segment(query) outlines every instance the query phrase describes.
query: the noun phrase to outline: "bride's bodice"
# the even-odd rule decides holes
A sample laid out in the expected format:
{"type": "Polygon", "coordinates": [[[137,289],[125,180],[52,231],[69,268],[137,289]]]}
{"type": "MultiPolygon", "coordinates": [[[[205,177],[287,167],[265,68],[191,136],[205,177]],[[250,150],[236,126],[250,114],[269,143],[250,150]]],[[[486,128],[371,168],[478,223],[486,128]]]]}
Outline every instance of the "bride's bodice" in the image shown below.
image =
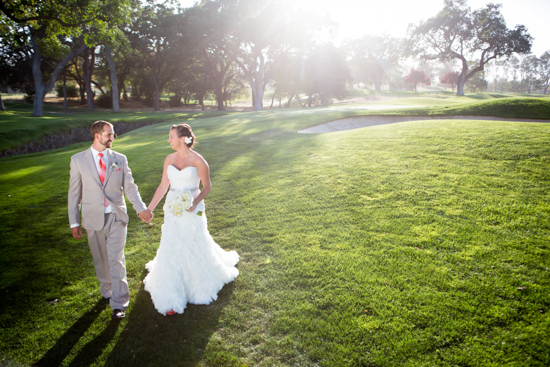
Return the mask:
{"type": "Polygon", "coordinates": [[[190,190],[195,189],[199,187],[199,178],[197,168],[193,166],[189,166],[179,171],[175,166],[171,165],[167,169],[167,174],[170,181],[170,185],[172,189],[179,190],[190,190]]]}
{"type": "MultiPolygon", "coordinates": [[[[189,190],[195,199],[200,194],[199,187],[199,183],[200,179],[198,175],[198,171],[196,167],[192,166],[186,167],[179,171],[175,166],[171,165],[167,169],[167,174],[170,181],[170,189],[168,191],[164,208],[165,213],[170,213],[168,205],[170,203],[178,197],[177,192],[189,190]]],[[[197,205],[197,209],[204,212],[205,208],[204,200],[200,200],[202,201],[197,205]]],[[[168,220],[167,216],[164,220],[168,220]]]]}

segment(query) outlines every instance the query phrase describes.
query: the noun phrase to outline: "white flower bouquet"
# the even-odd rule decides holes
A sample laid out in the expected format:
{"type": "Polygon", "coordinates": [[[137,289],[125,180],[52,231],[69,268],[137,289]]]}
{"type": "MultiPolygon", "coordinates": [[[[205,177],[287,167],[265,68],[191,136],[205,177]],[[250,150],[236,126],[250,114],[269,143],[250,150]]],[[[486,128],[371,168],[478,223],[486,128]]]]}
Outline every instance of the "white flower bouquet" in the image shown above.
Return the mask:
{"type": "MultiPolygon", "coordinates": [[[[183,213],[188,211],[193,205],[194,198],[190,190],[179,190],[174,192],[172,198],[168,204],[169,211],[176,216],[181,216],[183,213]]],[[[194,211],[197,215],[202,216],[203,212],[196,209],[194,211]]]]}

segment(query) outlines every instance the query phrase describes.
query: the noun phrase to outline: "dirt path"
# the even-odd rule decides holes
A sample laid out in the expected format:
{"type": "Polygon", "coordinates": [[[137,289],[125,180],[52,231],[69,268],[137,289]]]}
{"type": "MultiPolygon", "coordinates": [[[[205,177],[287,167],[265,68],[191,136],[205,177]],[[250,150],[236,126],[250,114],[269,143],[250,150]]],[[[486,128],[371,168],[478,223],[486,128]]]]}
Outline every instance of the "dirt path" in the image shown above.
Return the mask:
{"type": "Polygon", "coordinates": [[[298,133],[324,133],[355,129],[379,125],[389,124],[410,121],[444,119],[482,120],[506,121],[515,122],[529,122],[550,123],[550,120],[524,119],[483,116],[462,116],[458,115],[454,116],[449,115],[447,116],[360,116],[336,120],[326,123],[314,126],[298,131],[298,133]]]}

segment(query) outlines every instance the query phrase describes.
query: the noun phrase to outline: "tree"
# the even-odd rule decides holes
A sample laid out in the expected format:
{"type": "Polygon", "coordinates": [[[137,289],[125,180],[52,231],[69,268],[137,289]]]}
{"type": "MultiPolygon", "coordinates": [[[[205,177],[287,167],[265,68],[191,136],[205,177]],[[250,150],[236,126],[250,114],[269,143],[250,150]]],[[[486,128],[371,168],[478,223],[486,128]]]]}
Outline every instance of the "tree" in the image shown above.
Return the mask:
{"type": "Polygon", "coordinates": [[[537,70],[538,77],[542,88],[543,88],[543,94],[546,95],[548,91],[548,89],[550,82],[550,50],[543,53],[539,59],[537,70]]]}
{"type": "Polygon", "coordinates": [[[228,78],[234,59],[233,53],[235,40],[230,36],[231,20],[231,15],[228,9],[231,4],[227,4],[219,1],[205,1],[199,5],[186,10],[189,26],[190,38],[193,42],[189,45],[194,48],[200,61],[206,68],[209,81],[213,84],[216,97],[218,110],[225,110],[224,103],[224,87],[229,82],[228,78]]]}
{"type": "Polygon", "coordinates": [[[332,103],[333,98],[341,99],[347,96],[346,82],[351,79],[350,71],[346,65],[345,59],[342,53],[332,45],[321,45],[315,49],[305,62],[304,89],[308,96],[308,105],[311,106],[314,97],[317,97],[322,105],[327,105],[332,103]]]}
{"type": "Polygon", "coordinates": [[[395,67],[402,55],[401,48],[401,41],[386,34],[379,36],[369,35],[357,40],[351,41],[344,47],[351,58],[351,62],[355,69],[359,72],[358,74],[364,73],[371,78],[375,86],[375,90],[380,91],[381,89],[382,79],[391,68],[395,67]]]}
{"type": "Polygon", "coordinates": [[[427,74],[423,71],[413,69],[412,68],[410,72],[405,78],[405,83],[406,83],[413,86],[414,91],[417,91],[417,85],[419,84],[423,84],[429,86],[431,83],[430,79],[427,74]]]}
{"type": "Polygon", "coordinates": [[[517,56],[512,56],[509,60],[508,59],[511,70],[512,79],[513,93],[517,92],[517,82],[520,62],[517,56]]]}
{"type": "Polygon", "coordinates": [[[455,71],[456,72],[449,72],[444,75],[440,80],[441,83],[444,84],[450,84],[452,88],[452,91],[454,91],[454,88],[458,81],[459,73],[455,71]]]}
{"type": "Polygon", "coordinates": [[[526,92],[530,94],[536,82],[536,73],[538,66],[538,60],[536,56],[531,54],[523,56],[519,66],[520,74],[522,81],[521,88],[521,92],[526,92]]]}
{"type": "Polygon", "coordinates": [[[185,52],[185,39],[187,35],[186,24],[183,13],[175,13],[174,9],[170,7],[168,3],[162,4],[152,4],[145,7],[142,13],[135,18],[128,36],[133,48],[138,50],[148,69],[154,85],[154,105],[155,111],[160,111],[160,95],[166,84],[179,72],[184,72],[188,59],[189,54],[185,52]]]}
{"type": "Polygon", "coordinates": [[[277,97],[279,101],[279,107],[281,107],[281,102],[283,98],[289,98],[285,106],[290,107],[293,98],[295,98],[302,90],[302,82],[303,66],[305,62],[303,55],[295,50],[284,50],[273,56],[273,61],[270,69],[272,84],[274,91],[273,98],[277,97]]]}
{"type": "Polygon", "coordinates": [[[488,86],[488,82],[484,79],[486,73],[482,72],[478,72],[480,73],[477,73],[466,82],[466,86],[468,90],[475,93],[478,92],[483,92],[487,90],[488,86]]]}
{"type": "Polygon", "coordinates": [[[76,39],[83,33],[84,27],[94,27],[102,36],[107,36],[112,27],[120,23],[128,12],[127,8],[128,4],[127,0],[67,0],[62,2],[58,1],[40,2],[39,6],[32,1],[8,2],[0,1],[0,28],[9,29],[14,36],[9,40],[21,45],[29,45],[32,50],[32,62],[31,66],[34,84],[34,99],[33,116],[42,116],[44,97],[53,87],[60,73],[71,59],[85,51],[88,46],[94,43],[93,39],[86,34],[83,38],[84,44],[74,43],[70,41],[76,39]],[[42,65],[44,57],[50,57],[57,60],[55,68],[45,83],[43,78],[42,65]]]}
{"type": "Polygon", "coordinates": [[[531,48],[532,38],[523,25],[518,25],[513,29],[508,29],[499,10],[501,6],[489,3],[483,8],[473,11],[466,5],[466,0],[444,0],[444,8],[435,16],[410,29],[410,39],[413,46],[412,53],[421,55],[427,59],[438,59],[442,60],[457,59],[461,61],[462,68],[457,85],[457,95],[464,96],[464,83],[478,72],[484,71],[484,66],[491,60],[504,57],[508,58],[514,53],[528,53],[531,48]],[[468,65],[468,59],[476,57],[476,65],[471,70],[468,65]]]}
{"type": "Polygon", "coordinates": [[[265,77],[266,65],[268,59],[267,50],[280,40],[285,38],[283,34],[288,27],[281,12],[283,0],[236,0],[232,6],[230,22],[233,25],[231,35],[234,39],[231,51],[233,59],[242,71],[252,91],[253,109],[257,111],[262,109],[263,94],[268,81],[265,77]]]}
{"type": "MultiPolygon", "coordinates": [[[[32,89],[32,75],[29,69],[30,51],[30,47],[26,46],[19,47],[11,43],[6,43],[0,42],[0,92],[6,92],[10,89],[28,92],[32,89]]],[[[6,110],[0,94],[0,110],[6,110]]]]}

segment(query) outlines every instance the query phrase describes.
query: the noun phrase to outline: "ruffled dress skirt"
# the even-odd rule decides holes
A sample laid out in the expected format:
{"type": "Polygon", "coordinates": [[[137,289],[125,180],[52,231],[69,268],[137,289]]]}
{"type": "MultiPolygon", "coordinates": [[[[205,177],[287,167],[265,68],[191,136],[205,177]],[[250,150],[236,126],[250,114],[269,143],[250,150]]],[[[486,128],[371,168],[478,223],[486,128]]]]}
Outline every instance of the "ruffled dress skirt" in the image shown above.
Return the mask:
{"type": "MultiPolygon", "coordinates": [[[[207,305],[216,300],[218,293],[224,285],[232,281],[238,276],[239,272],[235,266],[239,260],[239,256],[236,251],[224,251],[212,238],[207,228],[207,215],[200,216],[195,213],[184,212],[180,216],[176,216],[169,212],[167,204],[164,205],[165,221],[162,227],[161,241],[155,258],[145,265],[149,273],[144,280],[145,290],[149,292],[155,307],[164,316],[168,311],[173,310],[177,313],[183,313],[187,303],[207,305]]],[[[197,208],[204,212],[204,205],[202,201],[197,208]]],[[[170,191],[165,202],[169,203],[170,191]]]]}

